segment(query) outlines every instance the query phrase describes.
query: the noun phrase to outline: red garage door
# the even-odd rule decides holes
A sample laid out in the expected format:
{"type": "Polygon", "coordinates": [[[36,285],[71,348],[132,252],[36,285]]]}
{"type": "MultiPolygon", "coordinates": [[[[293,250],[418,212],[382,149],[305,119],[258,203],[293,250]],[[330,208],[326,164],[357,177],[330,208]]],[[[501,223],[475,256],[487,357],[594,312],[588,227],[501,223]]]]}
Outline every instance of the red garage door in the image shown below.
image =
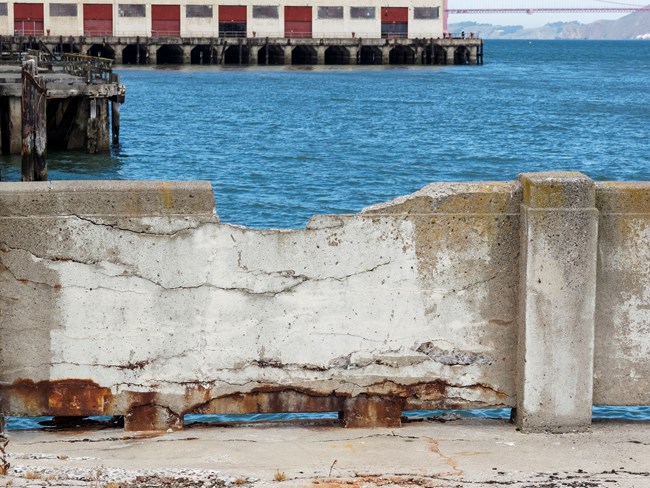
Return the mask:
{"type": "Polygon", "coordinates": [[[14,30],[17,35],[43,35],[44,33],[43,11],[44,11],[42,3],[16,3],[14,6],[14,30]]]}
{"type": "Polygon", "coordinates": [[[108,4],[83,4],[84,26],[84,35],[89,36],[112,36],[113,32],[112,5],[108,4]]]}
{"type": "Polygon", "coordinates": [[[285,19],[285,37],[290,38],[312,38],[312,7],[298,7],[286,6],[284,11],[285,19]]]}
{"type": "Polygon", "coordinates": [[[180,5],[152,5],[152,37],[180,37],[180,5]]]}
{"type": "Polygon", "coordinates": [[[382,34],[382,38],[408,38],[408,8],[404,7],[394,8],[382,7],[381,12],[382,34]]]}

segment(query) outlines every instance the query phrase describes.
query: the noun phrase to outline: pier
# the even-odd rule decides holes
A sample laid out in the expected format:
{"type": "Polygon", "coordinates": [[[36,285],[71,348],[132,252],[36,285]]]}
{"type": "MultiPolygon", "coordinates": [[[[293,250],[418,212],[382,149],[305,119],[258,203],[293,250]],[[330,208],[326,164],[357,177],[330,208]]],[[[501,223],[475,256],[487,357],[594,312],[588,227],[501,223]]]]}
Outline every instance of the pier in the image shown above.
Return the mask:
{"type": "Polygon", "coordinates": [[[6,48],[35,47],[42,45],[52,52],[62,52],[77,53],[110,59],[119,64],[137,65],[158,64],[235,65],[443,65],[483,65],[483,39],[463,36],[437,38],[372,38],[352,37],[342,38],[256,37],[97,37],[8,37],[3,40],[6,48]]]}
{"type": "MultiPolygon", "coordinates": [[[[93,153],[109,150],[111,142],[111,128],[109,110],[109,101],[112,114],[112,142],[119,142],[119,118],[120,106],[125,100],[125,87],[120,84],[118,75],[112,72],[112,59],[70,54],[54,55],[32,50],[27,52],[3,51],[2,62],[0,66],[0,149],[3,155],[22,154],[24,166],[26,157],[44,158],[47,149],[66,150],[80,149],[93,153]]],[[[23,180],[46,179],[46,173],[32,176],[26,175],[23,167],[23,180]]]]}

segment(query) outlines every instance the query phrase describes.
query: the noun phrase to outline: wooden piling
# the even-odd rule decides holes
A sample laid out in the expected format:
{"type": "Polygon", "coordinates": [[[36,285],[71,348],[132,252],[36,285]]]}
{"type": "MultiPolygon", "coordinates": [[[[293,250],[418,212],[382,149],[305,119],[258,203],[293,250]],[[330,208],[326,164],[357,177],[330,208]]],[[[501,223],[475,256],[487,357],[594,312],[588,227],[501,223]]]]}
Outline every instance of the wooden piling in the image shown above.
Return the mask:
{"type": "Polygon", "coordinates": [[[87,123],[87,151],[89,154],[93,154],[97,152],[98,142],[98,124],[99,126],[97,115],[97,99],[93,98],[89,99],[90,109],[90,114],[89,119],[87,123]]]}
{"type": "Polygon", "coordinates": [[[120,120],[120,110],[121,104],[117,101],[112,101],[111,103],[112,113],[112,117],[111,121],[112,125],[112,145],[119,145],[120,120]]]}
{"type": "Polygon", "coordinates": [[[35,60],[29,60],[23,63],[21,78],[22,82],[22,107],[21,114],[22,136],[22,181],[47,181],[47,163],[46,158],[47,140],[46,117],[46,89],[44,80],[37,76],[37,65],[35,60]]]}

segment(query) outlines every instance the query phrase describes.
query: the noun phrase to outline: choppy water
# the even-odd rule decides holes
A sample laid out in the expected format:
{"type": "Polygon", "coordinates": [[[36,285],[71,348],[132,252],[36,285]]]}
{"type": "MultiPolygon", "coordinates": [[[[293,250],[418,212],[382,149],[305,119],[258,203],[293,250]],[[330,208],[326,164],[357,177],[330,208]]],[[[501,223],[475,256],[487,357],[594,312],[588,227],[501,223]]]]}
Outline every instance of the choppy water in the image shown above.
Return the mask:
{"type": "MultiPolygon", "coordinates": [[[[650,180],[650,144],[648,137],[650,110],[650,42],[542,41],[487,41],[484,67],[276,67],[218,68],[213,67],[119,68],[128,96],[122,111],[122,145],[110,156],[50,154],[50,178],[209,179],[215,187],[218,212],[223,221],[259,227],[302,227],[314,213],[355,212],[368,205],[413,191],[432,181],[507,180],[524,171],[567,169],[582,171],[597,180],[650,180]]],[[[18,158],[4,159],[1,168],[5,178],[18,179],[18,158]]]]}
{"type": "MultiPolygon", "coordinates": [[[[650,42],[546,41],[487,41],[485,48],[486,64],[481,67],[263,67],[225,68],[213,67],[117,68],[127,88],[127,102],[122,109],[121,146],[108,155],[50,153],[50,179],[201,179],[213,182],[221,221],[258,227],[302,227],[314,213],[347,213],[416,190],[432,181],[511,180],[520,172],[564,169],[581,171],[598,180],[650,180],[650,42]]],[[[650,419],[650,408],[596,408],[594,416],[650,419]]],[[[4,180],[19,180],[19,157],[2,157],[0,168],[4,180]]],[[[35,424],[31,420],[11,419],[12,428],[35,424]]],[[[508,416],[502,410],[489,415],[508,416]]]]}

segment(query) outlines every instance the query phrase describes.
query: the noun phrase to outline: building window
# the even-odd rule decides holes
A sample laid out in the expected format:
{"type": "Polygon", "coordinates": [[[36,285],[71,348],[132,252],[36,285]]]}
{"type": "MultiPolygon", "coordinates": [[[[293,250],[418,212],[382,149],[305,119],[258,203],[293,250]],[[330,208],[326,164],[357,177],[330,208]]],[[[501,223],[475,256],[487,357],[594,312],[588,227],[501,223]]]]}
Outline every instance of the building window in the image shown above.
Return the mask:
{"type": "Polygon", "coordinates": [[[343,7],[318,7],[318,19],[343,19],[343,7]]]}
{"type": "Polygon", "coordinates": [[[4,3],[0,3],[0,16],[7,16],[8,14],[8,5],[5,1],[4,3]]]}
{"type": "Polygon", "coordinates": [[[146,10],[145,5],[137,4],[119,4],[118,8],[119,16],[122,17],[146,17],[146,10]]]}
{"type": "Polygon", "coordinates": [[[276,6],[253,6],[252,13],[253,18],[268,19],[275,19],[279,18],[278,7],[276,6]]]}
{"type": "Polygon", "coordinates": [[[375,7],[350,7],[350,17],[353,19],[375,19],[375,7]]]}
{"type": "Polygon", "coordinates": [[[223,22],[219,22],[219,37],[233,37],[242,38],[246,37],[247,31],[247,23],[223,22]]]}
{"type": "Polygon", "coordinates": [[[77,17],[77,4],[57,3],[51,3],[49,6],[49,12],[51,17],[77,17]]]}
{"type": "Polygon", "coordinates": [[[213,9],[212,5],[186,5],[186,18],[213,18],[213,9]]]}
{"type": "Polygon", "coordinates": [[[414,19],[439,19],[439,7],[414,7],[414,19]]]}

